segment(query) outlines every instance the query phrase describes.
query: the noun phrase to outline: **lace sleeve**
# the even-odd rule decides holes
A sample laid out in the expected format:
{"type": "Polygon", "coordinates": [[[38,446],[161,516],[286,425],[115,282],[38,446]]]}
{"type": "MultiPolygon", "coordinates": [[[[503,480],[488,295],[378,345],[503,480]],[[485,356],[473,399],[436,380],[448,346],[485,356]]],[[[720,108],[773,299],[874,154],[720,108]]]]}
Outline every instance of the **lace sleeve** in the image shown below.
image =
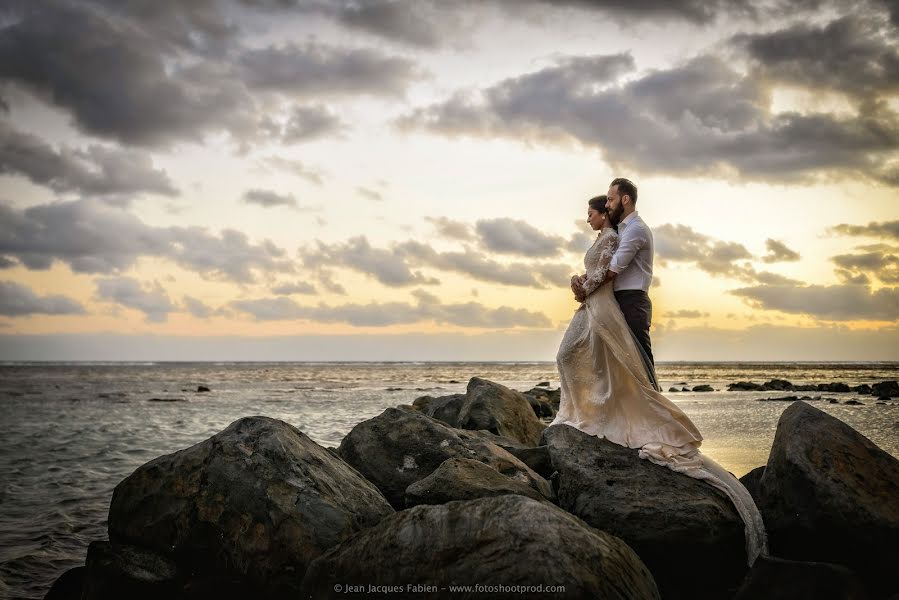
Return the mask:
{"type": "Polygon", "coordinates": [[[585,297],[589,295],[599,288],[606,276],[613,256],[617,247],[619,238],[616,233],[611,232],[600,240],[598,251],[598,263],[593,271],[587,274],[587,278],[582,285],[585,297]]]}

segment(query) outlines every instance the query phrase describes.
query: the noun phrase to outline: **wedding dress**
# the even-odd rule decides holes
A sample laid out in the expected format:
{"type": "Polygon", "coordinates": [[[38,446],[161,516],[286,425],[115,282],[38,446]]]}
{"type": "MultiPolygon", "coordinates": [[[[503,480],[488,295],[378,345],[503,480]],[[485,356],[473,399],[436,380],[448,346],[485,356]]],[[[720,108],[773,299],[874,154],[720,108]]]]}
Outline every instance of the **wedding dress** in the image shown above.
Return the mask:
{"type": "Polygon", "coordinates": [[[762,518],[749,492],[737,478],[699,450],[703,438],[697,428],[675,404],[654,388],[640,355],[639,349],[614,296],[612,284],[602,285],[618,242],[618,236],[613,228],[603,229],[584,258],[587,276],[584,286],[586,301],[577,309],[563,338],[557,357],[561,386],[560,410],[550,425],[567,424],[585,432],[627,447],[639,449],[639,457],[708,483],[727,494],[744,522],[747,560],[750,567],[759,554],[767,555],[767,539],[762,518]]]}

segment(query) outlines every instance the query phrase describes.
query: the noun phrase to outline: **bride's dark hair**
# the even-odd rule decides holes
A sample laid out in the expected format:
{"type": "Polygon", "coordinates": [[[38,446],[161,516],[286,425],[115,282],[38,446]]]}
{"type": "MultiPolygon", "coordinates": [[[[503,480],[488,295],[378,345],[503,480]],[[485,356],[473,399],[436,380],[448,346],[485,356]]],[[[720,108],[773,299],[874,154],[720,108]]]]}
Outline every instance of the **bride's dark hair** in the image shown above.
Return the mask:
{"type": "Polygon", "coordinates": [[[606,207],[607,195],[600,195],[593,198],[591,198],[588,202],[589,207],[594,209],[601,213],[606,214],[608,211],[606,207]]]}

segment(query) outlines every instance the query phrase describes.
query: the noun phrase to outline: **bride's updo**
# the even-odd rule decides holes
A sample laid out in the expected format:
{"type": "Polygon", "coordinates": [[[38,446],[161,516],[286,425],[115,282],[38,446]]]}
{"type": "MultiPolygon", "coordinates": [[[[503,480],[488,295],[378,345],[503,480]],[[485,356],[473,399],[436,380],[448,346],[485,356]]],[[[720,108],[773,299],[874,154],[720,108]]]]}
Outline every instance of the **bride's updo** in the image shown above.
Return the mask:
{"type": "MultiPolygon", "coordinates": [[[[600,195],[590,199],[588,202],[588,206],[593,209],[600,213],[608,215],[608,210],[606,206],[607,196],[605,195],[600,195]]],[[[618,229],[617,225],[612,224],[609,222],[613,230],[617,233],[618,229]]]]}

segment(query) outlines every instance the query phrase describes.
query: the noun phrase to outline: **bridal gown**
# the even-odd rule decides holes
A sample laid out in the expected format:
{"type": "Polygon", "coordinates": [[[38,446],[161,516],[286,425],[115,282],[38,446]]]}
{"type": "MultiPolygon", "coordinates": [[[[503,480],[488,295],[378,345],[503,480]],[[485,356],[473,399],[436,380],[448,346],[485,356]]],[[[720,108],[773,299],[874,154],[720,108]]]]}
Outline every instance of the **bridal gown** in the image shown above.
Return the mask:
{"type": "Polygon", "coordinates": [[[589,434],[604,438],[623,446],[639,449],[639,457],[708,483],[726,493],[744,522],[748,565],[752,565],[759,554],[767,555],[767,539],[762,518],[749,492],[737,478],[699,450],[703,438],[697,428],[677,406],[654,388],[640,355],[640,351],[615,298],[612,284],[601,285],[618,242],[618,234],[610,227],[600,233],[584,258],[587,276],[584,286],[586,301],[577,309],[563,338],[557,357],[561,386],[560,409],[551,424],[567,424],[589,434]]]}

